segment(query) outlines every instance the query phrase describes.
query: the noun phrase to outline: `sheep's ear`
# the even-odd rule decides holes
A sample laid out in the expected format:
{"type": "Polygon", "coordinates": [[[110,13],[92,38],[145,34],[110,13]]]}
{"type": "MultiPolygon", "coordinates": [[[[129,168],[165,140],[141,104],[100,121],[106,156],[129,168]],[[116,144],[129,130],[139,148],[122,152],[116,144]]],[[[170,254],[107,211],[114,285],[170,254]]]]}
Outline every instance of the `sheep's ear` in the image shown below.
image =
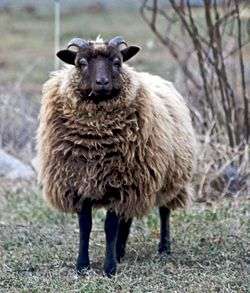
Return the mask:
{"type": "Polygon", "coordinates": [[[121,53],[123,57],[123,62],[125,62],[130,59],[134,56],[139,52],[141,48],[137,46],[130,46],[126,48],[122,50],[121,49],[121,53]]]}
{"type": "Polygon", "coordinates": [[[61,50],[56,53],[57,57],[63,61],[63,62],[73,65],[75,65],[76,52],[75,52],[68,50],[61,50]]]}

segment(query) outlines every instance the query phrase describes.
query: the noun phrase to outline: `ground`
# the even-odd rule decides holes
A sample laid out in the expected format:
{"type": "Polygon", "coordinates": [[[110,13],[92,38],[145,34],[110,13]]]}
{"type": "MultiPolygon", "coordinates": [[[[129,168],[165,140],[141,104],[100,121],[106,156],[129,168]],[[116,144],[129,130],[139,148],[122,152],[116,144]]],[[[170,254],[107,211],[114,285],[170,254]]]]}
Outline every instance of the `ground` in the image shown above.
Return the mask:
{"type": "Polygon", "coordinates": [[[226,199],[212,206],[207,206],[200,204],[195,204],[187,211],[177,211],[173,213],[171,218],[172,234],[172,255],[167,257],[160,257],[156,254],[159,234],[159,224],[157,212],[153,211],[149,216],[134,223],[125,258],[118,268],[118,274],[111,279],[102,276],[102,269],[105,248],[103,226],[104,210],[95,211],[93,230],[91,236],[90,253],[92,265],[92,269],[87,277],[78,277],[74,270],[78,241],[78,232],[77,219],[75,215],[64,215],[49,209],[43,201],[40,190],[36,187],[12,191],[2,190],[0,198],[0,259],[0,292],[138,292],[205,292],[235,292],[249,292],[247,270],[247,244],[249,240],[249,202],[245,199],[226,199]]]}

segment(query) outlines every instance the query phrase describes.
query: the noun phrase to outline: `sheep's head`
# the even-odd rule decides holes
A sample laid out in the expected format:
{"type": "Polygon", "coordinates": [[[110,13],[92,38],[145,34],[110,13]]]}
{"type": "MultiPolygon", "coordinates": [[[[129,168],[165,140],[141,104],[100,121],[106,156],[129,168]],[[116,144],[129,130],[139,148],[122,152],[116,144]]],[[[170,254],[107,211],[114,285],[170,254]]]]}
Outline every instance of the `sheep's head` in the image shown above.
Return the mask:
{"type": "Polygon", "coordinates": [[[104,43],[99,37],[96,41],[88,41],[78,38],[72,39],[69,43],[66,50],[57,51],[57,56],[63,61],[69,64],[76,66],[80,73],[81,77],[81,81],[79,85],[82,90],[88,98],[96,102],[110,99],[118,95],[122,87],[122,63],[132,58],[141,49],[136,46],[128,46],[122,37],[116,37],[104,43]]]}

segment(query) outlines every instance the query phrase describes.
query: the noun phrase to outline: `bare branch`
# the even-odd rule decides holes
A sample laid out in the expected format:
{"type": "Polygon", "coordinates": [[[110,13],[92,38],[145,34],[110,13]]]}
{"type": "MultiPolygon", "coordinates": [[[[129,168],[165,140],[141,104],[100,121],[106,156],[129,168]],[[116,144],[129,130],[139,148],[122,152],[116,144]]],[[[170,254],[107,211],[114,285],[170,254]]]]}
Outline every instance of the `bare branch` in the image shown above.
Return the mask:
{"type": "Polygon", "coordinates": [[[244,40],[242,32],[242,22],[239,9],[247,6],[246,1],[232,0],[225,1],[218,6],[218,0],[204,0],[204,6],[198,10],[193,8],[189,0],[169,0],[170,6],[166,9],[161,8],[157,0],[149,1],[145,0],[141,8],[141,13],[143,18],[153,32],[174,58],[181,69],[185,78],[183,80],[183,90],[193,98],[193,102],[192,109],[195,121],[201,126],[197,129],[202,129],[202,133],[208,129],[213,120],[215,123],[215,129],[218,142],[226,136],[231,147],[239,146],[242,140],[249,141],[249,134],[250,130],[249,119],[249,98],[247,94],[247,84],[245,74],[245,68],[242,49],[250,40],[244,40]],[[166,24],[167,31],[162,33],[160,29],[160,22],[158,22],[158,15],[162,17],[166,24]],[[244,123],[238,111],[244,109],[244,123]],[[239,99],[239,86],[242,92],[242,100],[239,99]],[[239,65],[235,61],[236,54],[238,54],[239,60],[239,65]],[[205,16],[203,20],[200,14],[203,10],[205,16]],[[239,74],[240,83],[236,81],[239,74]],[[198,68],[199,76],[197,74],[196,68],[198,68]]]}
{"type": "MultiPolygon", "coordinates": [[[[148,1],[149,0],[144,0],[144,1],[140,9],[140,12],[143,19],[148,25],[162,44],[166,46],[171,54],[177,62],[186,76],[190,79],[197,89],[201,90],[201,86],[195,78],[191,71],[187,68],[186,64],[182,61],[178,53],[177,49],[178,45],[172,40],[167,36],[163,37],[157,29],[155,23],[153,22],[152,24],[152,20],[155,21],[155,17],[152,17],[151,21],[147,18],[144,11],[147,6],[146,5],[148,1]]],[[[159,9],[155,9],[157,10],[152,9],[154,14],[159,9]]]]}
{"type": "Polygon", "coordinates": [[[241,23],[238,0],[234,0],[235,7],[237,16],[238,32],[238,40],[239,54],[239,58],[241,73],[242,91],[244,103],[244,116],[246,131],[245,129],[246,137],[246,141],[248,144],[250,131],[249,118],[249,114],[248,103],[249,103],[247,94],[246,89],[245,72],[243,56],[242,49],[242,40],[241,23]]]}

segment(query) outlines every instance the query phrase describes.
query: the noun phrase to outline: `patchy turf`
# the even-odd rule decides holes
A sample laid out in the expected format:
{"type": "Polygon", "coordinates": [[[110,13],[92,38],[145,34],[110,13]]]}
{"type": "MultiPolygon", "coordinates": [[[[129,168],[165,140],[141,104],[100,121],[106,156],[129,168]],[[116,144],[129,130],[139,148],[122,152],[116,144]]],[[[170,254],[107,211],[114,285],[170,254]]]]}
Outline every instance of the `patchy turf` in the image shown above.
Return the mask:
{"type": "Polygon", "coordinates": [[[249,219],[249,202],[245,200],[227,200],[215,207],[207,207],[200,205],[195,205],[187,212],[180,211],[174,212],[171,219],[172,223],[172,248],[173,252],[170,257],[160,258],[156,252],[159,231],[157,212],[152,212],[148,217],[134,223],[125,259],[119,267],[117,276],[111,279],[102,276],[102,269],[104,254],[104,237],[103,228],[104,210],[95,211],[95,219],[91,239],[90,252],[92,263],[92,269],[87,277],[79,277],[75,274],[74,267],[77,252],[78,236],[78,229],[75,216],[60,214],[47,208],[37,188],[29,188],[25,190],[21,189],[13,193],[1,191],[0,202],[0,292],[136,292],[249,292],[247,273],[247,251],[249,219]]]}

